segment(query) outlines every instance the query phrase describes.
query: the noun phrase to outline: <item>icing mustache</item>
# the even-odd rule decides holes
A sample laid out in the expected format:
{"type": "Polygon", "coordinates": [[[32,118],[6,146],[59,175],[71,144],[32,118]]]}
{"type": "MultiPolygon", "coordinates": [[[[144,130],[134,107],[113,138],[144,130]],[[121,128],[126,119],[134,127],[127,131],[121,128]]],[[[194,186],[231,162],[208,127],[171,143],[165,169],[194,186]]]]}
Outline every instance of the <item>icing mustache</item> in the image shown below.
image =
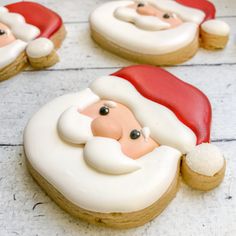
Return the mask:
{"type": "Polygon", "coordinates": [[[88,165],[92,167],[101,172],[109,174],[116,174],[114,175],[130,173],[137,170],[141,167],[138,162],[132,159],[127,156],[122,152],[120,143],[114,139],[107,138],[101,137],[95,137],[87,142],[84,149],[84,158],[88,165]]]}
{"type": "Polygon", "coordinates": [[[107,138],[101,137],[94,137],[91,128],[92,119],[89,117],[78,112],[77,107],[73,106],[63,112],[58,121],[57,127],[60,137],[64,140],[71,143],[76,144],[85,144],[84,150],[84,158],[87,164],[98,171],[108,174],[116,174],[114,175],[129,173],[139,169],[140,167],[138,162],[123,154],[120,143],[114,139],[107,138]]]}
{"type": "Polygon", "coordinates": [[[68,142],[75,144],[84,144],[93,137],[93,134],[91,128],[92,118],[89,117],[82,114],[78,112],[77,107],[73,106],[63,112],[58,121],[57,127],[59,134],[61,138],[68,142]]]}
{"type": "Polygon", "coordinates": [[[134,24],[138,27],[142,29],[147,30],[154,31],[167,29],[171,27],[171,25],[170,24],[159,19],[158,17],[154,16],[146,16],[138,14],[135,9],[127,7],[120,7],[116,9],[114,13],[115,17],[119,19],[120,20],[133,23],[134,24]]]}

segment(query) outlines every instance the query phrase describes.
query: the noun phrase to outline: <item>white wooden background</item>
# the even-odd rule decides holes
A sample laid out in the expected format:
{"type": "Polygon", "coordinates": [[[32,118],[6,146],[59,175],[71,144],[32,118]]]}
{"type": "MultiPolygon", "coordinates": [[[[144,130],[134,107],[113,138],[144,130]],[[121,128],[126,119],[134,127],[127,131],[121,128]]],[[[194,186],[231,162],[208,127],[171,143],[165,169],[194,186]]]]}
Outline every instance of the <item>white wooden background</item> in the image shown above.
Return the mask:
{"type": "MultiPolygon", "coordinates": [[[[182,65],[166,69],[188,82],[196,86],[206,93],[212,103],[213,111],[212,141],[223,150],[227,161],[227,170],[225,179],[221,186],[213,191],[205,193],[192,190],[182,182],[177,196],[162,214],[151,222],[139,228],[128,230],[115,230],[97,227],[73,218],[63,211],[55,204],[47,196],[32,179],[28,173],[25,166],[22,138],[23,130],[28,120],[41,106],[57,96],[83,89],[95,78],[101,75],[106,75],[132,63],[106,52],[93,43],[89,36],[88,16],[92,9],[106,0],[40,0],[39,2],[55,10],[63,17],[68,34],[62,48],[59,52],[62,61],[52,68],[38,72],[26,71],[10,80],[0,83],[0,235],[46,236],[60,235],[65,236],[69,235],[122,236],[154,236],[165,235],[232,236],[236,235],[236,0],[215,0],[214,2],[218,10],[218,17],[230,24],[232,31],[230,41],[225,51],[209,52],[202,49],[193,59],[182,65]]],[[[14,1],[0,1],[5,3],[14,1]]]]}

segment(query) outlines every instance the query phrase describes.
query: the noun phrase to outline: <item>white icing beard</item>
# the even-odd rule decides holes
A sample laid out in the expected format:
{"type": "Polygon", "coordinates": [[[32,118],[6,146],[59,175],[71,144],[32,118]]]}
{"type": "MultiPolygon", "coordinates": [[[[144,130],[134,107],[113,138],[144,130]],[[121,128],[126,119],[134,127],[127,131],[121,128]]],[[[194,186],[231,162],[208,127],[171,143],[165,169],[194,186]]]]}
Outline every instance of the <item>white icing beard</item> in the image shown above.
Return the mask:
{"type": "MultiPolygon", "coordinates": [[[[165,30],[157,30],[157,25],[159,28],[160,24],[159,19],[155,19],[156,24],[152,22],[153,18],[146,16],[132,20],[140,27],[138,27],[132,23],[128,22],[129,17],[125,19],[128,21],[120,20],[115,16],[115,12],[121,7],[126,7],[134,2],[132,1],[112,1],[106,3],[102,5],[96,9],[92,13],[90,17],[90,24],[92,29],[100,34],[108,40],[128,50],[139,53],[153,55],[161,55],[179,50],[189,45],[198,35],[198,25],[194,21],[190,22],[185,22],[177,27],[165,30]],[[150,30],[143,30],[143,28],[148,29],[150,30]]],[[[168,26],[163,24],[159,29],[163,29],[168,26]]]]}
{"type": "MultiPolygon", "coordinates": [[[[109,213],[112,212],[131,212],[143,209],[149,206],[159,199],[167,190],[170,185],[174,180],[181,154],[175,149],[166,146],[162,146],[156,149],[139,159],[134,161],[140,168],[128,174],[112,175],[97,171],[91,167],[94,160],[98,168],[97,159],[101,158],[101,164],[104,158],[113,158],[113,150],[110,156],[102,156],[89,153],[92,149],[87,145],[91,145],[97,152],[99,148],[112,148],[117,154],[119,149],[113,140],[107,140],[106,145],[104,139],[99,138],[89,140],[86,145],[84,150],[83,146],[66,142],[58,135],[58,122],[63,113],[68,109],[75,106],[94,103],[98,98],[89,88],[79,93],[71,94],[60,97],[47,104],[37,112],[29,122],[24,133],[24,146],[26,155],[33,168],[38,172],[69,200],[75,204],[85,209],[97,212],[109,213]],[[90,161],[90,165],[86,164],[90,161]]],[[[103,153],[100,149],[99,153],[103,153]]],[[[107,154],[111,151],[107,150],[107,154]]],[[[119,157],[116,158],[115,163],[119,157]]]]}
{"type": "Polygon", "coordinates": [[[160,30],[168,29],[172,26],[170,24],[159,19],[158,17],[152,16],[141,15],[136,12],[136,9],[131,8],[127,7],[120,7],[115,10],[114,15],[119,19],[124,21],[133,23],[138,27],[142,29],[147,30],[153,31],[160,30]]]}
{"type": "Polygon", "coordinates": [[[27,43],[21,40],[18,39],[3,47],[0,47],[0,69],[1,69],[15,61],[18,56],[24,51],[27,45],[27,43]]]}

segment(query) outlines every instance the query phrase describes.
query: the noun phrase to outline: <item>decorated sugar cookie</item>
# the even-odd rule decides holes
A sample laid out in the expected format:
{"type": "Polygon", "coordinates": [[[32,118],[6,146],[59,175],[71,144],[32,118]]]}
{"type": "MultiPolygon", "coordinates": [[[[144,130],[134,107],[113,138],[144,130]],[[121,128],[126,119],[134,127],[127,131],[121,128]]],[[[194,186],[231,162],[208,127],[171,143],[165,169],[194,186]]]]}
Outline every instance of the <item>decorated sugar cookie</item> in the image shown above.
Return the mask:
{"type": "Polygon", "coordinates": [[[127,0],[110,1],[102,5],[93,11],[90,17],[90,25],[92,38],[100,45],[104,48],[125,58],[141,62],[157,65],[171,65],[181,63],[191,58],[197,51],[200,46],[210,50],[224,48],[228,40],[230,31],[229,27],[225,22],[215,19],[215,8],[213,4],[205,0],[146,0],[137,1],[127,0]]]}
{"type": "Polygon", "coordinates": [[[95,224],[119,228],[128,228],[141,225],[149,221],[161,213],[177,193],[180,172],[188,185],[198,190],[209,190],[215,188],[223,180],[225,169],[225,161],[219,149],[210,143],[211,106],[206,96],[196,88],[180,80],[163,69],[151,66],[141,65],[126,67],[111,75],[98,78],[85,90],[59,97],[47,104],[37,112],[29,122],[24,132],[24,144],[29,170],[39,184],[57,204],[73,215],[95,224]]]}
{"type": "Polygon", "coordinates": [[[2,7],[0,5],[0,81],[7,79],[15,75],[24,69],[27,65],[31,65],[34,69],[40,69],[51,66],[58,62],[58,57],[55,49],[59,48],[65,36],[65,31],[61,17],[54,12],[41,5],[31,2],[19,2],[2,7]]]}

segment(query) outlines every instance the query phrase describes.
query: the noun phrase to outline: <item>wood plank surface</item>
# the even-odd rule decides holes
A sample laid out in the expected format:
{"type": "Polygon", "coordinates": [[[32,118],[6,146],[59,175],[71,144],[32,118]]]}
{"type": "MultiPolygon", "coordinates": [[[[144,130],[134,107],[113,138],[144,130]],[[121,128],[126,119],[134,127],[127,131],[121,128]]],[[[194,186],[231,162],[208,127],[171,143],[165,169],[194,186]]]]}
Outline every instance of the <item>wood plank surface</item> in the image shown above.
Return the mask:
{"type": "MultiPolygon", "coordinates": [[[[56,97],[71,92],[75,92],[87,87],[90,82],[99,76],[109,74],[117,70],[121,67],[133,64],[133,63],[113,55],[100,48],[90,39],[88,17],[91,11],[107,0],[34,0],[55,10],[63,17],[68,34],[63,46],[59,51],[61,61],[55,66],[45,71],[32,71],[28,70],[13,78],[0,84],[0,232],[0,236],[16,235],[29,236],[65,236],[69,235],[90,236],[173,236],[236,236],[236,230],[236,130],[236,0],[214,0],[219,18],[226,21],[231,27],[231,34],[230,41],[226,49],[222,51],[211,52],[201,49],[193,59],[184,64],[166,69],[180,78],[198,87],[208,96],[212,104],[213,111],[212,140],[223,152],[227,161],[226,177],[220,187],[212,191],[205,193],[193,190],[182,183],[177,196],[162,214],[153,221],[139,228],[128,230],[113,230],[94,226],[73,218],[56,206],[37,185],[32,179],[25,167],[22,136],[24,128],[31,116],[44,104],[56,97]]],[[[10,0],[3,0],[0,4],[4,4],[10,0]]]]}

